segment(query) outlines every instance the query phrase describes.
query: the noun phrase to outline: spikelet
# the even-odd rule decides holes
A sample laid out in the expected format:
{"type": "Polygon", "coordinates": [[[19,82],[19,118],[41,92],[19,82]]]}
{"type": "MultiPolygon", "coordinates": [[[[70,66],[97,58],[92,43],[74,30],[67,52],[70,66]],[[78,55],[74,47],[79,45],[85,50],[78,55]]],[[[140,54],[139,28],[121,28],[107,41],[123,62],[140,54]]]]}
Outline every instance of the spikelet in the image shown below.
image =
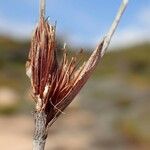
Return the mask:
{"type": "Polygon", "coordinates": [[[33,97],[36,103],[36,112],[44,112],[47,116],[47,124],[52,124],[64,110],[73,100],[74,98],[79,92],[91,75],[96,66],[101,59],[105,52],[108,46],[112,36],[117,26],[123,12],[125,8],[121,6],[119,11],[113,24],[108,33],[102,41],[93,52],[88,60],[78,67],[78,63],[77,56],[75,56],[69,61],[67,57],[67,53],[66,46],[64,46],[63,54],[60,64],[57,60],[56,47],[56,42],[55,35],[56,27],[49,24],[48,20],[44,18],[44,13],[41,13],[40,20],[35,30],[31,43],[31,47],[29,53],[28,60],[26,64],[26,73],[30,79],[33,93],[33,97]]]}

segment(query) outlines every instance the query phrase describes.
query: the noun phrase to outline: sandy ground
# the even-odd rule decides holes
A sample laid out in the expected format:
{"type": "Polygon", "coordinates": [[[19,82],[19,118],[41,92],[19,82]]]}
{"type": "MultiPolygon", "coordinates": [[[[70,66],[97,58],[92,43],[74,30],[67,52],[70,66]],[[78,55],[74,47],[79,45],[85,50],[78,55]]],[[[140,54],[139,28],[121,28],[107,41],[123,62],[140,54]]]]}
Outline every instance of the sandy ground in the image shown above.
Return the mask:
{"type": "MultiPolygon", "coordinates": [[[[89,137],[88,133],[84,134],[81,134],[85,132],[80,132],[79,126],[84,126],[86,127],[90,125],[88,118],[89,117],[84,117],[84,119],[82,119],[82,115],[76,115],[77,118],[71,119],[73,118],[66,118],[65,122],[60,119],[51,129],[49,135],[48,141],[46,145],[46,149],[61,150],[82,150],[86,149],[86,146],[89,141],[89,137]],[[80,123],[80,124],[77,123],[81,122],[80,123]]],[[[0,147],[4,150],[27,150],[32,149],[32,135],[34,126],[33,125],[33,121],[31,117],[23,115],[19,116],[5,117],[0,116],[0,147]]]]}
{"type": "Polygon", "coordinates": [[[1,149],[6,150],[25,150],[30,149],[32,148],[31,135],[32,135],[31,128],[33,124],[31,118],[24,116],[17,116],[13,117],[0,117],[0,145],[1,149]]]}
{"type": "MultiPolygon", "coordinates": [[[[128,150],[149,150],[146,145],[131,145],[120,144],[119,140],[110,141],[104,142],[102,138],[103,137],[105,138],[105,136],[100,136],[99,139],[95,136],[94,131],[95,133],[93,126],[94,128],[94,119],[90,114],[84,112],[82,113],[77,112],[77,113],[70,114],[71,117],[67,116],[61,118],[56,122],[55,126],[52,127],[50,131],[46,146],[46,150],[128,150]],[[95,143],[91,142],[95,141],[95,143]]],[[[5,117],[0,116],[0,146],[2,150],[31,150],[32,148],[32,138],[33,122],[31,117],[23,115],[19,116],[5,117]]],[[[99,132],[98,129],[97,132],[99,132]]]]}

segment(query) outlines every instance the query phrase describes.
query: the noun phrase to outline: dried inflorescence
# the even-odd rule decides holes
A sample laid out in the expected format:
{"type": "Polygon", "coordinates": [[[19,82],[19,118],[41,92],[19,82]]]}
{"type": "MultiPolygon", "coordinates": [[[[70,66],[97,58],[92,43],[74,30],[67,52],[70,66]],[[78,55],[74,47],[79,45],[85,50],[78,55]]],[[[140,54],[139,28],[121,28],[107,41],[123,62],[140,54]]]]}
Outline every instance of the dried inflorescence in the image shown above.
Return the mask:
{"type": "Polygon", "coordinates": [[[116,28],[127,5],[128,0],[122,0],[122,2],[118,12],[112,24],[110,29],[102,41],[98,44],[97,48],[93,51],[89,59],[78,67],[79,62],[78,61],[77,56],[74,56],[70,59],[67,58],[67,51],[64,46],[63,52],[63,56],[60,62],[57,58],[58,56],[56,52],[60,49],[57,49],[55,35],[56,26],[53,26],[48,23],[48,19],[45,19],[45,0],[40,0],[40,20],[35,30],[31,43],[31,48],[29,52],[29,56],[26,65],[26,73],[31,81],[32,91],[32,95],[35,101],[36,105],[36,110],[34,114],[35,124],[35,128],[33,140],[33,150],[44,150],[46,140],[48,133],[48,127],[52,125],[59,116],[64,110],[72,101],[76,95],[77,95],[88,79],[98,63],[104,55],[116,28]]]}
{"type": "Polygon", "coordinates": [[[56,27],[49,24],[47,19],[44,18],[45,14],[44,10],[45,10],[44,0],[41,0],[41,12],[39,24],[36,28],[31,44],[31,48],[29,53],[29,57],[26,66],[26,72],[30,79],[33,92],[33,97],[36,103],[36,112],[43,113],[46,115],[46,124],[51,125],[71,102],[81,89],[88,79],[98,63],[101,59],[105,52],[108,46],[113,34],[126,7],[129,0],[123,0],[119,10],[111,27],[109,31],[106,35],[102,41],[93,52],[88,60],[89,61],[84,62],[79,68],[78,65],[77,57],[75,56],[69,61],[66,54],[66,49],[64,48],[62,60],[59,64],[57,60],[56,48],[56,44],[55,33],[56,27]]]}
{"type": "Polygon", "coordinates": [[[91,56],[88,61],[83,63],[80,68],[78,65],[78,61],[76,56],[72,57],[70,61],[67,59],[66,48],[64,47],[62,60],[59,64],[57,60],[56,47],[55,32],[56,28],[55,26],[49,25],[48,21],[41,17],[40,21],[35,31],[31,44],[31,48],[29,53],[29,57],[26,66],[26,72],[31,81],[31,85],[33,90],[33,97],[36,103],[36,111],[44,111],[47,115],[49,123],[50,120],[52,124],[63,111],[72,101],[75,96],[76,96],[87,80],[95,67],[98,61],[101,57],[101,50],[103,42],[91,56]]]}

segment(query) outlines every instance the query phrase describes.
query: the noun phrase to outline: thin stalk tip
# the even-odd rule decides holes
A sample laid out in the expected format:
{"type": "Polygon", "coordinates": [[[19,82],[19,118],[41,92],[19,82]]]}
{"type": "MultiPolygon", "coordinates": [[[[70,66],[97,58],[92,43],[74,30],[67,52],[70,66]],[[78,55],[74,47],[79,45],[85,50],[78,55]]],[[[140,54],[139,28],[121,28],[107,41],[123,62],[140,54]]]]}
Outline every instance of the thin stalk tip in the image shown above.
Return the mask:
{"type": "Polygon", "coordinates": [[[46,4],[46,0],[40,0],[40,18],[45,18],[45,12],[46,4]]]}

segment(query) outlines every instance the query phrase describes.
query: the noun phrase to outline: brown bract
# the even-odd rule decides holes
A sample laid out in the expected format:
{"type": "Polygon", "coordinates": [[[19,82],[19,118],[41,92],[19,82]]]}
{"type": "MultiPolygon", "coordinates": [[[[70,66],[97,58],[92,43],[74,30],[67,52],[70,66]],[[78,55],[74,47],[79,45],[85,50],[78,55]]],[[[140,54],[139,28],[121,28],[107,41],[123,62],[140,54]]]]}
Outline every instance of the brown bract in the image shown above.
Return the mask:
{"type": "Polygon", "coordinates": [[[56,120],[61,113],[63,113],[64,109],[72,102],[74,98],[79,92],[91,75],[95,68],[98,63],[101,59],[105,53],[109,45],[111,39],[117,27],[123,13],[128,3],[128,0],[123,0],[116,16],[108,32],[103,39],[98,45],[97,47],[92,53],[88,60],[78,67],[78,60],[76,55],[69,59],[68,60],[67,55],[66,49],[64,46],[62,58],[60,62],[58,62],[57,57],[58,57],[57,53],[59,49],[57,49],[56,44],[55,33],[56,27],[49,24],[47,18],[45,21],[45,16],[46,0],[40,0],[40,20],[35,30],[31,43],[31,48],[29,52],[29,56],[28,60],[26,64],[26,73],[31,81],[32,90],[34,99],[36,103],[36,110],[34,114],[35,124],[35,128],[33,140],[33,150],[44,150],[47,137],[48,133],[48,129],[56,120]]]}
{"type": "Polygon", "coordinates": [[[30,79],[33,92],[33,96],[36,103],[36,111],[41,112],[39,111],[43,111],[47,114],[48,122],[53,123],[66,107],[71,103],[74,98],[79,92],[90,76],[96,65],[99,61],[101,57],[101,50],[103,46],[103,41],[92,54],[87,62],[84,62],[79,68],[78,65],[77,56],[72,57],[70,61],[67,58],[66,50],[64,47],[62,59],[59,64],[57,60],[56,48],[55,33],[56,27],[49,24],[48,21],[41,17],[40,21],[35,31],[31,44],[31,48],[29,52],[29,57],[26,66],[26,73],[30,79]]]}

